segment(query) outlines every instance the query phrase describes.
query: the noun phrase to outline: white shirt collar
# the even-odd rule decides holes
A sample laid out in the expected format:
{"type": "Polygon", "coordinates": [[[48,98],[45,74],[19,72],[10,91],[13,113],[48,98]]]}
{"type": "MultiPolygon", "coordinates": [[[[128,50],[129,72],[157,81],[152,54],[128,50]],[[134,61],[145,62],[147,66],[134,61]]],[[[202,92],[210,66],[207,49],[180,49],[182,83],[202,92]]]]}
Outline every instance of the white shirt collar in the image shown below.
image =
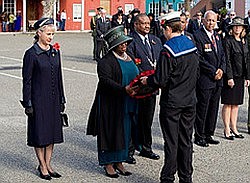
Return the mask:
{"type": "Polygon", "coordinates": [[[211,38],[214,33],[214,30],[212,33],[208,31],[205,27],[204,25],[203,27],[210,40],[212,41],[212,38],[211,38]]]}
{"type": "Polygon", "coordinates": [[[141,34],[137,32],[140,38],[142,39],[143,43],[145,43],[145,39],[146,37],[148,41],[149,39],[148,34],[147,34],[144,36],[141,34]]]}

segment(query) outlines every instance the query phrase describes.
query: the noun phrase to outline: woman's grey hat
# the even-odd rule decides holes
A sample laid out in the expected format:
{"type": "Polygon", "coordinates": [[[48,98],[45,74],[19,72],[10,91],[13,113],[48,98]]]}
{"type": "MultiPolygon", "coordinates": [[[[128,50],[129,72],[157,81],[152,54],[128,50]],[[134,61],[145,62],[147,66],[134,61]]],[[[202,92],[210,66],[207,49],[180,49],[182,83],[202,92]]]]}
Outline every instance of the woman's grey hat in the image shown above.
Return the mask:
{"type": "Polygon", "coordinates": [[[228,26],[230,29],[234,26],[242,26],[246,28],[248,27],[248,25],[244,23],[244,19],[240,17],[236,16],[238,17],[236,17],[232,19],[232,23],[228,25],[230,26],[228,26]]]}
{"type": "Polygon", "coordinates": [[[126,42],[130,43],[132,40],[132,38],[126,35],[125,36],[124,30],[124,26],[119,26],[115,27],[109,30],[104,36],[105,41],[107,42],[109,46],[109,50],[108,51],[112,50],[112,49],[121,44],[126,42]]]}

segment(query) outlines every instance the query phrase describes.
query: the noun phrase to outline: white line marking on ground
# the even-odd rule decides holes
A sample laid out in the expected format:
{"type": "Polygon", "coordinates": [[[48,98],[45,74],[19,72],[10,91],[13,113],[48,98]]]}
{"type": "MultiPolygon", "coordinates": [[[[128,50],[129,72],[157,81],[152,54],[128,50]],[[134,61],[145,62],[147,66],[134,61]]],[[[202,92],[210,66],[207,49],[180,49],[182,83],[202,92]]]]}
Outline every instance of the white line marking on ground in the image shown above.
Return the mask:
{"type": "Polygon", "coordinates": [[[0,72],[0,75],[7,76],[13,78],[22,80],[22,77],[20,77],[13,75],[0,72]]]}
{"type": "MultiPolygon", "coordinates": [[[[97,76],[97,74],[95,73],[88,72],[80,70],[71,69],[69,68],[63,67],[63,70],[69,71],[73,72],[80,73],[88,75],[97,76]]],[[[12,60],[20,62],[22,62],[22,60],[20,59],[18,59],[10,57],[0,56],[0,58],[5,59],[12,60]]]]}

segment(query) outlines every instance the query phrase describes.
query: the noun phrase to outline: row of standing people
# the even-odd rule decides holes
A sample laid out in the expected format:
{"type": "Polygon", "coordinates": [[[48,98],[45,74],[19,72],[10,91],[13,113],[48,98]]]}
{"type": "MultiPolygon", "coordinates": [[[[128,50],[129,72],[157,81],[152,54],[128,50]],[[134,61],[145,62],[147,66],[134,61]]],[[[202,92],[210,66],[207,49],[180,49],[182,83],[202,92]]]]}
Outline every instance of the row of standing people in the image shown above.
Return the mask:
{"type": "MultiPolygon", "coordinates": [[[[222,118],[225,126],[224,135],[226,139],[232,140],[235,138],[244,138],[244,136],[238,132],[237,125],[237,121],[239,105],[243,104],[244,90],[244,83],[247,87],[249,84],[249,65],[248,46],[247,35],[249,27],[248,18],[243,19],[236,16],[236,12],[230,11],[228,16],[220,20],[217,12],[216,15],[216,21],[212,23],[214,35],[211,37],[212,45],[206,44],[206,52],[210,52],[215,47],[217,55],[225,52],[226,70],[223,70],[223,76],[224,80],[222,85],[221,80],[218,84],[218,91],[214,92],[211,102],[200,104],[201,105],[206,105],[213,106],[214,110],[212,113],[206,114],[199,109],[197,112],[198,116],[197,121],[205,117],[203,116],[210,115],[213,123],[209,120],[202,125],[198,121],[195,126],[196,131],[195,136],[195,144],[206,147],[209,145],[204,139],[214,134],[215,127],[217,119],[218,108],[216,103],[210,103],[213,101],[219,102],[221,96],[222,110],[222,118]],[[221,38],[223,47],[223,51],[218,50],[221,46],[216,44],[219,39],[221,38]],[[237,62],[237,57],[241,61],[237,62]]],[[[200,28],[198,30],[204,25],[205,20],[202,19],[202,13],[198,12],[195,20],[190,20],[186,28],[191,33],[197,38],[197,29],[194,29],[199,21],[200,28]]],[[[198,48],[205,44],[198,40],[197,45],[198,48]]],[[[212,140],[211,143],[216,144],[220,142],[216,140],[212,140]]],[[[209,99],[208,95],[204,95],[203,97],[209,99]]],[[[204,101],[198,99],[198,106],[200,101],[204,101]]],[[[248,133],[250,133],[250,129],[248,127],[248,133]]],[[[212,86],[206,85],[207,88],[212,86]]],[[[201,94],[196,96],[202,96],[201,94]]]]}
{"type": "Polygon", "coordinates": [[[2,25],[2,32],[15,32],[13,31],[17,32],[21,30],[21,23],[22,19],[21,15],[21,11],[17,11],[17,13],[15,16],[13,13],[9,13],[9,15],[6,10],[2,12],[0,16],[0,21],[2,25]]]}
{"type": "MultiPolygon", "coordinates": [[[[246,28],[243,19],[239,17],[235,17],[229,27],[230,32],[230,36],[226,37],[224,43],[224,48],[221,38],[215,30],[217,21],[217,14],[210,10],[205,13],[202,25],[193,35],[186,33],[180,26],[183,21],[187,21],[185,15],[183,20],[179,17],[172,17],[170,12],[164,19],[163,29],[166,41],[163,46],[159,44],[158,38],[149,34],[150,28],[150,22],[148,17],[144,14],[137,15],[134,23],[135,30],[130,36],[134,39],[129,45],[121,43],[123,50],[116,56],[116,51],[110,52],[98,63],[98,70],[99,82],[98,86],[103,87],[104,92],[98,87],[95,102],[91,111],[97,113],[92,113],[88,124],[95,124],[95,134],[89,129],[88,134],[97,135],[98,141],[98,156],[103,152],[108,151],[115,152],[117,151],[112,135],[104,140],[102,134],[111,134],[104,125],[117,127],[117,123],[108,124],[106,119],[112,118],[115,122],[117,116],[112,116],[102,111],[106,103],[99,99],[110,97],[110,100],[117,101],[114,97],[116,92],[121,92],[118,98],[121,99],[126,93],[130,95],[136,94],[136,89],[130,87],[128,79],[125,83],[119,80],[120,91],[116,91],[110,83],[117,84],[117,69],[121,71],[120,75],[122,79],[126,69],[122,67],[121,63],[117,64],[115,59],[110,63],[108,56],[114,55],[118,60],[128,55],[130,59],[135,61],[140,72],[147,70],[156,69],[155,74],[146,78],[142,78],[141,83],[154,87],[158,87],[162,89],[160,101],[160,120],[164,141],[164,145],[165,159],[161,174],[161,182],[174,182],[174,173],[178,170],[179,179],[184,182],[192,182],[192,143],[193,127],[195,131],[194,143],[203,147],[207,147],[211,144],[215,145],[221,143],[213,138],[217,121],[220,97],[222,97],[223,108],[222,113],[225,126],[224,135],[226,140],[232,140],[235,138],[245,138],[238,131],[236,124],[238,109],[238,105],[243,104],[244,85],[249,86],[249,73],[250,64],[247,41],[242,34],[246,28]],[[160,45],[162,52],[154,50],[155,45],[160,45]],[[105,119],[98,115],[101,114],[106,114],[105,119]],[[107,148],[111,145],[115,147],[114,149],[107,148]],[[99,119],[97,122],[93,123],[93,119],[99,119]],[[104,143],[106,149],[103,149],[102,143],[104,143]],[[106,70],[106,65],[110,70],[106,70]],[[111,89],[114,93],[109,93],[111,89]],[[189,35],[187,37],[181,34],[189,35]],[[115,69],[112,65],[116,65],[115,69]],[[109,88],[108,92],[105,88],[109,88]],[[110,73],[113,70],[114,74],[110,73]]],[[[140,112],[151,114],[152,110],[155,106],[155,94],[150,97],[142,100],[138,100],[138,118],[140,118],[140,112]],[[140,106],[144,108],[140,111],[140,106]]],[[[116,173],[117,161],[111,158],[103,164],[99,158],[100,165],[104,165],[107,176],[116,178],[119,176],[116,173]]],[[[126,133],[133,133],[135,129],[141,132],[139,119],[137,125],[133,127],[134,119],[126,122],[119,118],[119,122],[131,124],[132,130],[126,133]]],[[[126,171],[121,162],[127,162],[127,159],[119,159],[119,166],[123,171],[124,176],[126,171]]],[[[151,135],[151,131],[145,131],[147,135],[151,135]]],[[[145,151],[137,147],[140,153],[145,151]]],[[[130,151],[128,150],[128,159],[130,159],[130,151]]],[[[129,145],[128,138],[126,142],[126,147],[129,145]]],[[[116,105],[112,105],[116,109],[120,109],[116,105]]],[[[133,143],[133,134],[130,135],[133,143]]]]}
{"type": "MultiPolygon", "coordinates": [[[[161,174],[161,182],[174,182],[174,173],[178,170],[179,180],[186,182],[192,182],[192,138],[193,126],[195,126],[195,144],[203,146],[209,146],[206,144],[219,144],[212,138],[216,125],[221,88],[227,86],[237,85],[235,78],[229,78],[223,86],[223,75],[229,76],[230,67],[237,68],[238,73],[232,75],[239,81],[241,90],[244,89],[244,79],[248,79],[249,70],[248,50],[245,38],[238,37],[245,26],[240,18],[235,19],[230,29],[235,32],[228,42],[229,49],[244,48],[242,53],[232,52],[236,55],[225,57],[220,37],[214,32],[216,14],[212,11],[207,11],[204,16],[204,26],[195,33],[195,44],[186,36],[182,36],[181,19],[174,12],[166,16],[163,24],[164,34],[167,40],[163,46],[159,38],[150,34],[150,21],[147,15],[141,14],[135,17],[134,24],[135,30],[130,37],[126,36],[120,27],[111,30],[103,38],[108,41],[109,51],[97,64],[97,69],[99,80],[94,103],[90,114],[87,133],[93,135],[97,135],[99,164],[104,165],[107,176],[114,178],[120,177],[116,171],[125,176],[132,174],[123,167],[122,162],[132,163],[136,162],[133,156],[134,151],[138,150],[140,156],[156,160],[161,158],[152,151],[152,136],[151,129],[156,101],[156,95],[154,94],[147,98],[136,100],[130,97],[136,94],[137,89],[129,85],[130,80],[134,78],[138,73],[148,70],[155,70],[155,74],[148,77],[141,78],[141,82],[155,88],[161,88],[160,109],[160,122],[164,140],[165,159],[161,174]],[[240,63],[237,62],[240,54],[242,59],[240,63]],[[196,105],[196,96],[198,101],[196,105]]],[[[52,177],[60,177],[61,175],[54,171],[50,164],[53,151],[54,143],[63,143],[61,113],[65,108],[65,100],[61,72],[60,54],[58,47],[50,45],[54,35],[53,20],[44,18],[35,23],[36,33],[36,43],[25,53],[23,69],[23,105],[28,116],[28,145],[34,147],[39,161],[39,167],[40,177],[48,180],[52,177]],[[53,60],[53,62],[44,62],[44,60],[53,60]],[[34,72],[34,70],[39,71],[43,68],[42,72],[34,72]],[[46,89],[41,91],[41,87],[46,89]]],[[[237,133],[236,129],[232,129],[235,138],[242,138],[241,134],[237,133]]],[[[225,138],[229,138],[225,127],[225,138]]],[[[242,95],[236,98],[242,99],[242,95]]]]}
{"type": "Polygon", "coordinates": [[[113,15],[111,21],[110,18],[106,16],[106,10],[101,7],[98,7],[96,16],[93,16],[91,20],[90,25],[92,32],[94,46],[93,53],[93,59],[97,61],[107,53],[107,45],[106,45],[104,40],[103,39],[103,35],[109,31],[112,27],[123,25],[125,29],[124,30],[126,35],[130,34],[134,30],[133,21],[134,23],[134,18],[139,12],[140,14],[140,10],[136,8],[135,9],[131,11],[129,15],[125,15],[121,7],[118,7],[117,12],[117,13],[113,15]]]}

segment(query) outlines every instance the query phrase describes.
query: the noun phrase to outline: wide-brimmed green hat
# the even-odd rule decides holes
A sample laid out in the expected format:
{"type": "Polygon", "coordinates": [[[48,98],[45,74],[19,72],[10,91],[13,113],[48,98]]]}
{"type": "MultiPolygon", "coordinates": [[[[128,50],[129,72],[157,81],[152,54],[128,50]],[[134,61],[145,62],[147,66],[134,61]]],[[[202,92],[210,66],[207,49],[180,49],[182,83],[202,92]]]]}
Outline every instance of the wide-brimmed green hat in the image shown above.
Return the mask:
{"type": "Polygon", "coordinates": [[[125,36],[124,30],[124,26],[119,26],[115,27],[109,30],[104,36],[105,41],[107,42],[109,46],[109,50],[108,51],[112,50],[112,49],[121,44],[126,42],[130,43],[132,40],[132,38],[126,35],[125,36]]]}
{"type": "Polygon", "coordinates": [[[244,23],[244,19],[240,17],[236,16],[238,17],[236,17],[232,19],[232,23],[230,24],[229,24],[228,28],[230,29],[234,26],[242,26],[246,28],[248,27],[248,25],[244,23]]]}

